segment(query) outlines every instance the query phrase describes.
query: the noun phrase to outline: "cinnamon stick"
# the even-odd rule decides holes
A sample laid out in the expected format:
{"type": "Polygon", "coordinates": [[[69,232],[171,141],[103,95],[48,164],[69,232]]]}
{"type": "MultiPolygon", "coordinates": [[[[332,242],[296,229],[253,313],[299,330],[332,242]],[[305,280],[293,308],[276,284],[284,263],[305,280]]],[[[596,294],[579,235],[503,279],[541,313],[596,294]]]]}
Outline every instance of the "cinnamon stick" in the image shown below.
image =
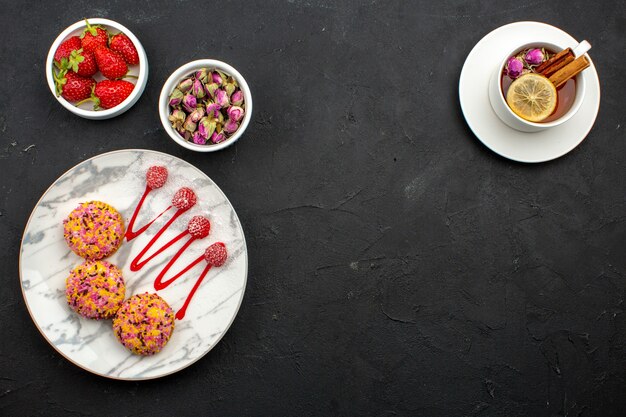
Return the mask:
{"type": "Polygon", "coordinates": [[[535,68],[535,71],[547,77],[548,77],[561,68],[574,60],[574,56],[573,52],[571,48],[566,48],[552,57],[535,68]]]}
{"type": "Polygon", "coordinates": [[[557,89],[558,88],[563,85],[566,81],[575,76],[579,73],[586,68],[590,66],[590,62],[587,57],[583,55],[567,64],[558,70],[548,77],[557,89]]]}

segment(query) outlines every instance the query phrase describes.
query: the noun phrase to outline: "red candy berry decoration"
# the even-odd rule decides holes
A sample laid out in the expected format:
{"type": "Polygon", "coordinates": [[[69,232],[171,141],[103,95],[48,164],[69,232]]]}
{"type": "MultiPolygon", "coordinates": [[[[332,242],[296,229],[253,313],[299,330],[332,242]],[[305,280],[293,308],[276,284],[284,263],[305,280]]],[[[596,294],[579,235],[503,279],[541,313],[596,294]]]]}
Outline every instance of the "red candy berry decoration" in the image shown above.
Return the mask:
{"type": "Polygon", "coordinates": [[[160,188],[166,183],[168,176],[168,171],[166,167],[160,166],[151,166],[148,170],[146,174],[146,178],[147,184],[150,189],[155,189],[160,188]]]}
{"type": "Polygon", "coordinates": [[[209,246],[205,251],[204,257],[207,263],[213,266],[218,267],[222,266],[226,262],[227,256],[227,251],[225,246],[223,242],[218,242],[209,246]]]}
{"type": "Polygon", "coordinates": [[[195,216],[189,221],[187,230],[193,238],[197,239],[201,239],[209,235],[210,229],[210,221],[206,218],[202,216],[195,216]]]}
{"type": "Polygon", "coordinates": [[[109,46],[111,50],[115,51],[121,54],[128,65],[139,65],[139,58],[138,53],[134,45],[127,35],[120,33],[115,35],[111,38],[109,46]]]}
{"type": "Polygon", "coordinates": [[[176,192],[172,200],[172,205],[178,209],[184,211],[190,209],[196,202],[196,196],[194,192],[190,188],[184,187],[176,192]]]}

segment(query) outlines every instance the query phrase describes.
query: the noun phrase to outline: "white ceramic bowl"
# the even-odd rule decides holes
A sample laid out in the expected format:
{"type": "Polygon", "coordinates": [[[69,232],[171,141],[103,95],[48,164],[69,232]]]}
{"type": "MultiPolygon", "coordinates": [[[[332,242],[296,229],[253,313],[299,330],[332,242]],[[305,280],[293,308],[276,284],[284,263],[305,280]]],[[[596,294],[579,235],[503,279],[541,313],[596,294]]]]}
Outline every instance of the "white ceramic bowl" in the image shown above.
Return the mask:
{"type": "MultiPolygon", "coordinates": [[[[123,113],[133,106],[137,101],[143,92],[147,83],[148,73],[148,63],[146,53],[138,38],[128,29],[122,25],[114,21],[100,18],[89,18],[88,20],[91,25],[100,25],[106,28],[110,33],[115,34],[122,32],[127,35],[136,47],[139,57],[139,65],[129,65],[129,75],[137,76],[136,80],[132,78],[127,80],[134,83],[135,87],[130,95],[124,101],[114,108],[99,110],[93,110],[93,104],[88,102],[83,104],[79,107],[66,100],[62,96],[56,97],[55,85],[52,72],[54,66],[53,62],[55,53],[61,43],[71,36],[80,35],[86,26],[85,20],[76,23],[68,27],[56,38],[49,51],[45,64],[46,78],[50,89],[53,95],[66,109],[79,116],[89,119],[100,120],[114,117],[123,113]]],[[[93,77],[98,81],[105,79],[99,72],[93,77]]]]}
{"type": "Polygon", "coordinates": [[[502,92],[501,79],[501,75],[507,62],[510,57],[519,51],[532,47],[544,48],[555,51],[560,51],[569,47],[574,49],[578,44],[557,44],[538,41],[526,43],[511,50],[502,60],[493,73],[489,82],[489,98],[493,109],[496,114],[504,123],[517,130],[525,132],[536,132],[557,126],[567,121],[576,114],[583,102],[585,95],[585,80],[581,71],[575,78],[576,82],[576,94],[573,102],[570,108],[564,115],[557,119],[550,122],[530,122],[520,117],[510,109],[502,92]]]}
{"type": "Polygon", "coordinates": [[[160,119],[166,132],[175,142],[184,147],[191,150],[201,152],[210,152],[219,150],[229,146],[238,140],[242,135],[248,126],[251,119],[252,111],[252,98],[249,86],[241,74],[233,67],[219,60],[207,59],[202,59],[187,63],[176,70],[167,80],[162,88],[159,100],[159,111],[160,119]],[[226,140],[218,144],[206,145],[199,145],[185,140],[171,125],[168,119],[170,113],[169,102],[169,97],[171,93],[180,81],[202,68],[215,68],[235,78],[244,96],[245,111],[244,116],[238,130],[226,140]]]}

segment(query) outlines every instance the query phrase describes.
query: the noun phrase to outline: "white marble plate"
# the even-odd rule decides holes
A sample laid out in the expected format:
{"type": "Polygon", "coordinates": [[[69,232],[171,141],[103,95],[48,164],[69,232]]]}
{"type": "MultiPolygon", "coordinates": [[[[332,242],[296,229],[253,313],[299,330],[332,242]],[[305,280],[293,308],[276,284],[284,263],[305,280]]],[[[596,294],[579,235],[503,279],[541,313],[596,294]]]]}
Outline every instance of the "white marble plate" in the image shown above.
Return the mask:
{"type": "MultiPolygon", "coordinates": [[[[463,114],[469,126],[479,140],[492,151],[506,158],[520,162],[535,163],[549,161],[567,154],[583,141],[593,126],[600,107],[600,86],[597,72],[593,64],[583,72],[586,83],[586,95],[578,112],[568,121],[558,126],[535,133],[520,132],[503,123],[492,109],[488,95],[488,83],[492,72],[514,45],[542,41],[575,47],[579,42],[562,30],[547,24],[536,22],[516,22],[495,29],[480,40],[468,55],[461,72],[459,83],[459,97],[463,114]]],[[[593,55],[593,48],[589,53],[593,55]]]]}
{"type": "MultiPolygon", "coordinates": [[[[110,378],[130,380],[152,379],[174,373],[197,361],[217,344],[231,325],[241,304],[246,284],[248,259],[243,229],[231,204],[216,184],[201,171],[183,160],[159,152],[144,150],[121,150],[100,155],[80,163],[60,177],[45,193],[35,207],[26,226],[20,252],[20,279],[26,305],[36,326],[49,343],[62,355],[75,364],[93,373],[110,378]],[[186,229],[188,220],[195,215],[204,215],[212,221],[209,237],[195,241],[176,263],[168,276],[172,275],[201,254],[207,246],[218,241],[225,243],[228,251],[228,261],[220,268],[212,268],[193,298],[184,318],[176,321],[176,328],[169,342],[161,352],[152,357],[140,357],[132,354],[117,341],[112,331],[110,320],[98,321],[84,319],[69,309],[65,299],[65,279],[72,268],[83,260],[70,251],[63,238],[62,221],[80,202],[99,199],[116,207],[127,223],[145,187],[145,172],[151,165],[165,165],[169,171],[169,178],[165,186],[151,193],[138,217],[135,230],[169,206],[175,191],[184,185],[193,189],[198,197],[197,204],[177,220],[157,242],[164,242],[186,229]]],[[[127,296],[144,291],[154,292],[153,283],[157,274],[182,245],[182,240],[154,259],[138,272],[130,272],[129,263],[173,213],[173,209],[163,216],[144,233],[130,242],[125,241],[117,252],[107,260],[122,268],[127,286],[127,296]]],[[[176,310],[181,307],[204,266],[203,262],[167,288],[157,292],[176,310]]]]}

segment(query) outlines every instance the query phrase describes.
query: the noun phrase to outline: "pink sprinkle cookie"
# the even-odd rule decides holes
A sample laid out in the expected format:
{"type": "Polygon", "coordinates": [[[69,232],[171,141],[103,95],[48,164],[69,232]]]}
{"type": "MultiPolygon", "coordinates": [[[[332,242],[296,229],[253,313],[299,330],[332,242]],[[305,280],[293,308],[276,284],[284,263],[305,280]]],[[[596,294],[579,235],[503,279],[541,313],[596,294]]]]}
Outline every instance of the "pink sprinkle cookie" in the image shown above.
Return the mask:
{"type": "Polygon", "coordinates": [[[64,228],[64,237],[71,250],[78,255],[86,259],[98,260],[106,257],[114,253],[122,243],[125,230],[123,218],[117,210],[108,204],[98,201],[92,201],[79,204],[63,222],[64,228]]]}
{"type": "Polygon", "coordinates": [[[113,330],[118,340],[133,353],[139,355],[153,355],[159,352],[168,342],[174,330],[175,324],[174,312],[164,299],[156,294],[143,293],[134,295],[123,303],[113,320],[113,330]]]}
{"type": "Polygon", "coordinates": [[[66,281],[66,298],[69,306],[76,312],[84,317],[94,319],[108,319],[113,317],[124,300],[125,294],[125,284],[121,270],[114,265],[106,261],[97,261],[87,260],[72,270],[66,281]]]}

